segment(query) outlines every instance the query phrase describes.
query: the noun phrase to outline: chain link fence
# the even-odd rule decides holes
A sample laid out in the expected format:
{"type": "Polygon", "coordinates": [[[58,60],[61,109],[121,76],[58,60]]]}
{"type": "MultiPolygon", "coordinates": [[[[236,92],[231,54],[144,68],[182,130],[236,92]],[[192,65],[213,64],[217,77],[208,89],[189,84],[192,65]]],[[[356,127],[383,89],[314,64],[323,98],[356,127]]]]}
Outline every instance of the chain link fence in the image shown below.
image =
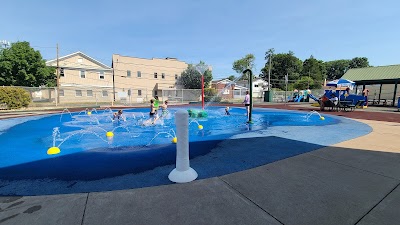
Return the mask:
{"type": "MultiPolygon", "coordinates": [[[[61,87],[59,90],[59,97],[57,97],[57,89],[44,87],[21,87],[29,92],[32,100],[31,107],[43,107],[47,106],[52,107],[57,106],[64,107],[87,107],[105,105],[120,105],[131,106],[139,104],[147,104],[155,95],[159,96],[160,101],[168,100],[171,103],[183,104],[192,103],[201,103],[201,89],[176,89],[152,90],[132,88],[93,87],[84,87],[73,86],[69,87],[61,87]]],[[[379,97],[380,85],[366,85],[366,88],[369,89],[368,98],[377,105],[389,105],[393,104],[394,85],[388,84],[383,84],[379,97]]],[[[242,103],[245,96],[247,89],[232,90],[218,89],[216,96],[205,96],[206,101],[228,103],[242,103]]],[[[283,103],[292,100],[294,95],[294,91],[281,91],[271,90],[272,102],[277,103],[283,103]]],[[[264,91],[259,91],[253,94],[253,102],[256,103],[264,102],[264,91]]],[[[324,89],[311,90],[311,94],[318,98],[324,94],[324,89]]],[[[357,86],[353,93],[361,95],[362,91],[362,86],[357,86]]],[[[400,88],[397,88],[395,105],[397,105],[397,97],[400,96],[400,88]]],[[[299,90],[299,92],[304,92],[307,90],[299,90]]],[[[309,99],[310,103],[315,100],[309,99]]]]}

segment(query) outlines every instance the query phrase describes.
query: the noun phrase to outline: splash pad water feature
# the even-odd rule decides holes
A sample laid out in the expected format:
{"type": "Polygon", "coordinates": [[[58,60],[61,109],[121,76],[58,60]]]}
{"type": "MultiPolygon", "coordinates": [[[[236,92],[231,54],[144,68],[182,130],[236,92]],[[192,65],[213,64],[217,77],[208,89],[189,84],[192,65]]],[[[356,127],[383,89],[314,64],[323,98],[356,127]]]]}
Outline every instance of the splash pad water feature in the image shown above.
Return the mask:
{"type": "MultiPolygon", "coordinates": [[[[93,112],[90,116],[83,113],[72,113],[72,116],[64,116],[60,123],[60,115],[40,116],[6,129],[0,137],[0,144],[3,148],[0,152],[0,187],[0,193],[31,193],[28,185],[26,191],[14,191],[13,187],[19,187],[27,181],[49,185],[49,191],[39,189],[34,193],[66,193],[86,191],[122,189],[169,183],[167,176],[175,162],[176,154],[175,133],[174,115],[177,109],[169,108],[170,113],[165,120],[152,126],[143,126],[143,121],[147,120],[148,109],[138,109],[124,110],[126,121],[121,120],[111,121],[110,116],[114,112],[110,110],[93,112]],[[47,149],[53,146],[60,147],[60,153],[55,155],[47,155],[47,149]],[[69,188],[71,183],[82,183],[86,185],[69,188]],[[106,137],[106,133],[111,131],[115,135],[111,138],[106,137]],[[92,116],[99,120],[99,125],[95,121],[92,116]]],[[[303,126],[318,128],[336,124],[338,120],[328,115],[324,122],[313,115],[307,119],[305,113],[258,109],[254,111],[253,124],[247,124],[244,108],[230,108],[231,116],[224,115],[224,107],[206,107],[208,118],[188,118],[190,155],[192,160],[214,155],[225,151],[217,150],[213,154],[209,153],[226,140],[249,134],[267,133],[275,127],[282,127],[277,130],[290,130],[297,126],[304,131],[303,126]]],[[[216,170],[218,173],[200,170],[198,177],[202,178],[223,173],[228,168],[233,169],[242,164],[237,164],[216,170]]],[[[296,136],[285,131],[277,135],[296,136]]],[[[241,154],[245,154],[250,148],[245,148],[241,154]]],[[[223,163],[226,156],[219,158],[223,163]]],[[[225,162],[235,162],[228,158],[225,162]]],[[[266,146],[270,142],[266,142],[261,146],[266,146]]],[[[237,155],[228,153],[229,157],[237,155]]],[[[197,172],[199,167],[193,167],[197,172]]],[[[330,133],[334,129],[328,129],[330,133]]],[[[199,108],[189,108],[195,110],[199,108]]],[[[211,163],[215,166],[219,164],[211,163]]]]}

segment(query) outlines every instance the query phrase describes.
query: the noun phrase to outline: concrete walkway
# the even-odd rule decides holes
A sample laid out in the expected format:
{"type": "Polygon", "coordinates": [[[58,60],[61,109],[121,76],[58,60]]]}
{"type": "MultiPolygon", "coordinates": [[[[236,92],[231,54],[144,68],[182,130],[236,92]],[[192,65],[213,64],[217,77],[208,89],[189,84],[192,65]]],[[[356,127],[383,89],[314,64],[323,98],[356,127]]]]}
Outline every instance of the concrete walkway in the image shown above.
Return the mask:
{"type": "Polygon", "coordinates": [[[118,191],[44,196],[0,197],[0,224],[155,224],[304,224],[308,225],[313,224],[399,224],[400,218],[400,141],[400,123],[379,122],[368,120],[361,120],[373,127],[373,132],[362,137],[252,169],[232,174],[188,183],[118,191]]]}

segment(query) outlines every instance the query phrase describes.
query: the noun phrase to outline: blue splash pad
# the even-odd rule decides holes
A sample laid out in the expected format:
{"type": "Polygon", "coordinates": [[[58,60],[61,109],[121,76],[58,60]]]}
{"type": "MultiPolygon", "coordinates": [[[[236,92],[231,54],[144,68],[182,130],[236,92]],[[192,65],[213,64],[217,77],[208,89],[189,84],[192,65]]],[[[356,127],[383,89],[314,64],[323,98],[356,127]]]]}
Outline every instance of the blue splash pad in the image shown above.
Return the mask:
{"type": "MultiPolygon", "coordinates": [[[[13,148],[8,150],[8,160],[0,159],[0,194],[17,194],[30,195],[114,190],[168,184],[168,173],[174,168],[175,156],[175,146],[165,134],[159,136],[148,145],[149,141],[158,133],[174,129],[173,118],[164,120],[164,125],[145,127],[135,124],[142,113],[146,117],[146,110],[124,110],[127,120],[114,123],[110,121],[104,125],[106,130],[126,124],[129,130],[117,128],[114,137],[120,137],[111,143],[104,143],[95,135],[73,135],[79,139],[68,139],[60,147],[62,154],[48,157],[45,150],[52,145],[52,129],[55,124],[60,127],[61,139],[71,132],[92,129],[93,123],[84,119],[88,115],[74,114],[67,119],[65,113],[60,123],[60,115],[35,118],[3,130],[0,140],[1,146],[23,146],[24,151],[17,151],[13,148]],[[13,145],[8,142],[15,132],[26,135],[13,145]],[[139,138],[130,138],[136,129],[141,129],[143,133],[139,138]],[[7,142],[4,137],[9,138],[7,142]]],[[[231,116],[224,116],[224,108],[211,107],[208,118],[192,122],[189,127],[191,165],[199,174],[199,179],[222,175],[250,168],[317,149],[321,147],[366,134],[371,131],[369,126],[352,120],[324,115],[325,120],[319,120],[319,115],[311,115],[307,120],[306,113],[265,109],[256,109],[253,114],[254,125],[246,124],[245,110],[241,108],[231,109],[231,116]],[[197,122],[204,126],[203,130],[197,130],[197,122]],[[245,148],[239,148],[242,142],[245,148]],[[326,136],[336,138],[322,138],[326,136]]],[[[106,113],[99,112],[99,122],[103,123],[106,113]]],[[[2,150],[0,155],[5,156],[6,151],[2,150]]],[[[171,115],[177,109],[170,109],[171,115]]]]}

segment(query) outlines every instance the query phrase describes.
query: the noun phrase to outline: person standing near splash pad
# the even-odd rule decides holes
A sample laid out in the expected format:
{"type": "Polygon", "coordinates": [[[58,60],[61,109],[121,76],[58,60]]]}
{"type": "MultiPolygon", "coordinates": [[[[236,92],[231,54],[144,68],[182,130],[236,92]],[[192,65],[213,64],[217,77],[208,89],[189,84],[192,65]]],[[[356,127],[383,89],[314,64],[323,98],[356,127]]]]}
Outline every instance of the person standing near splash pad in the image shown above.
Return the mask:
{"type": "Polygon", "coordinates": [[[159,108],[159,100],[157,95],[156,94],[154,102],[154,106],[156,114],[157,114],[157,112],[159,108]]]}
{"type": "Polygon", "coordinates": [[[155,120],[156,122],[157,116],[157,112],[154,105],[155,105],[153,99],[151,99],[150,102],[151,103],[150,106],[149,118],[150,117],[148,120],[144,121],[142,125],[144,126],[148,126],[149,125],[154,124],[155,120]]]}
{"type": "Polygon", "coordinates": [[[161,107],[162,111],[160,116],[157,115],[159,114],[156,114],[154,120],[153,119],[153,124],[155,124],[156,123],[158,119],[163,118],[164,118],[168,115],[169,111],[167,110],[168,104],[168,100],[166,100],[162,106],[161,104],[161,107]]]}
{"type": "Polygon", "coordinates": [[[246,113],[247,117],[249,117],[250,105],[250,98],[249,91],[246,91],[245,100],[244,98],[243,105],[244,103],[246,108],[247,114],[246,113]]]}
{"type": "Polygon", "coordinates": [[[162,110],[161,117],[165,117],[169,112],[167,109],[168,105],[168,101],[167,99],[161,107],[162,110]]]}

